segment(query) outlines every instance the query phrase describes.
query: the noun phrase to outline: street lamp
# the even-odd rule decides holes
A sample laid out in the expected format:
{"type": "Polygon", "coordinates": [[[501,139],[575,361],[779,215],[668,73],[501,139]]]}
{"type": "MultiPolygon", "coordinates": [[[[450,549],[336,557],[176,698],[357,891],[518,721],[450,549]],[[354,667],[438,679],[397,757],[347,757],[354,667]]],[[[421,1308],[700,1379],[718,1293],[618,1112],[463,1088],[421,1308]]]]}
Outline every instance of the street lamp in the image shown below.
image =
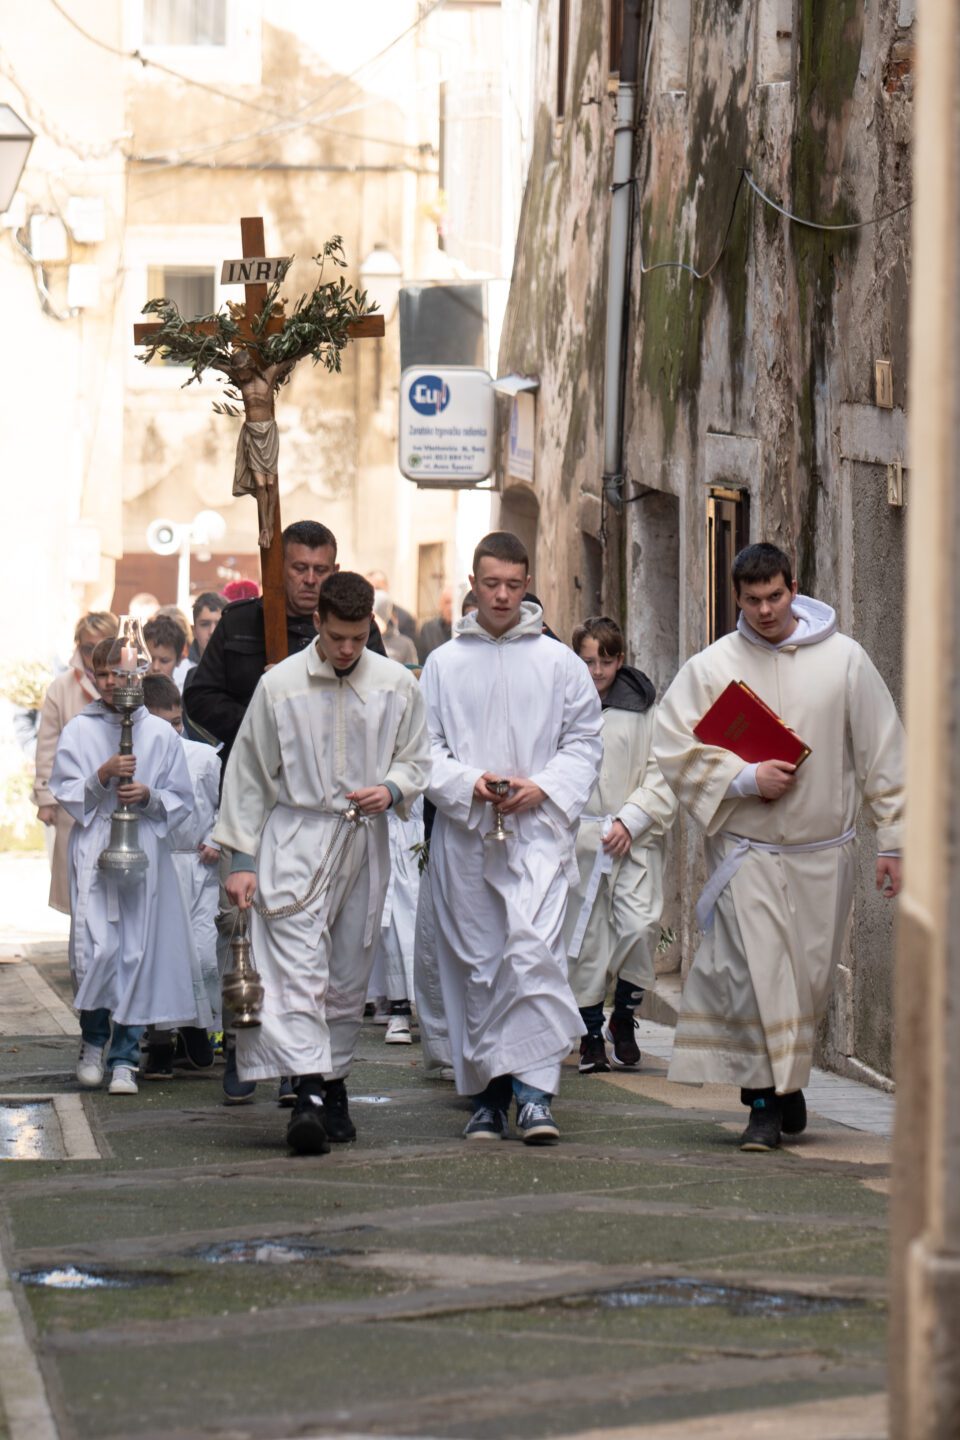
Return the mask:
{"type": "Polygon", "coordinates": [[[34,139],[34,133],[9,105],[0,103],[0,213],[6,212],[11,206],[34,139]]]}
{"type": "Polygon", "coordinates": [[[378,242],[360,265],[359,272],[362,288],[366,290],[371,300],[376,302],[386,322],[391,319],[398,302],[403,272],[401,263],[383,242],[378,242]]]}

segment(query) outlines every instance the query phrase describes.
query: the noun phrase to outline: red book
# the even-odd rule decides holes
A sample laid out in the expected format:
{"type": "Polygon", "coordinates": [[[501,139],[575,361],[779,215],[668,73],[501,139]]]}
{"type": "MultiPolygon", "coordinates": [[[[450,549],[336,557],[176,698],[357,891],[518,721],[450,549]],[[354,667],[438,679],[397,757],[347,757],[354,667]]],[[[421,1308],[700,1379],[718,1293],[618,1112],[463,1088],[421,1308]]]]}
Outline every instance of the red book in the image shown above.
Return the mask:
{"type": "Polygon", "coordinates": [[[811,753],[810,749],[791,728],[742,681],[731,682],[694,728],[694,733],[703,743],[729,750],[749,764],[777,759],[799,766],[811,753]]]}

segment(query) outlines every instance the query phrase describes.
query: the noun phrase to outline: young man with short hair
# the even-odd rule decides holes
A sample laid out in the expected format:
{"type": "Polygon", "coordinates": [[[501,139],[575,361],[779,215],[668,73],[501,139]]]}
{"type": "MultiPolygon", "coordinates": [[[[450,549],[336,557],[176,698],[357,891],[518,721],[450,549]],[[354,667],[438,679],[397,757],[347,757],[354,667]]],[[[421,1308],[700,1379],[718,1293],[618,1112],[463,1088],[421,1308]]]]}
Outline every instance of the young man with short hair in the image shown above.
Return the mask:
{"type": "Polygon", "coordinates": [[[61,735],[50,780],[51,792],[76,822],[69,845],[71,920],[69,956],[82,1037],[76,1077],[83,1088],[97,1088],[109,1068],[111,1094],[136,1094],[140,1036],[146,1024],[195,1024],[197,1014],[188,956],[189,932],[185,915],[172,898],[176,885],[168,840],[169,831],[187,817],[193,807],[193,792],[182,748],[174,730],[141,707],[133,713],[133,755],[118,754],[121,718],[113,703],[117,677],[109,662],[114,639],[100,641],[93,652],[93,674],[100,698],[68,723],[61,735]],[[135,883],[122,885],[98,867],[97,858],[110,841],[112,815],[118,801],[140,808],[139,842],[149,861],[145,874],[135,883]]]}
{"type": "Polygon", "coordinates": [[[600,702],[585,666],[566,648],[542,634],[542,609],[522,599],[529,583],[528,555],[519,538],[508,532],[493,532],[477,546],[470,583],[478,598],[478,611],[458,621],[452,642],[432,651],[422,673],[434,770],[427,794],[437,808],[429,865],[441,983],[458,1092],[472,1097],[473,1113],[464,1133],[470,1141],[505,1138],[511,1098],[517,1101],[519,1135],[528,1144],[554,1144],[560,1136],[549,1105],[559,1086],[560,1064],[584,1029],[566,974],[562,929],[569,885],[577,876],[574,842],[576,823],[594,787],[601,762],[600,702]],[[501,811],[508,838],[499,841],[485,838],[493,827],[494,807],[501,811]],[[490,787],[501,780],[509,785],[505,798],[490,787]]]}
{"type": "Polygon", "coordinates": [[[856,826],[860,808],[877,831],[876,887],[891,898],[900,891],[903,806],[903,732],[890,692],[861,646],[838,631],[834,609],[797,591],[788,557],[774,544],[753,544],[735,557],[732,576],[740,613],[736,629],[687,661],[660,703],[654,739],[656,759],[682,804],[704,829],[709,880],[696,910],[704,936],[685,983],[668,1078],[686,1083],[736,1083],[751,1114],[740,1147],[767,1151],[807,1125],[803,1087],[809,1080],[816,1029],[828,1001],[852,904],[856,867],[856,826]],[[700,742],[693,729],[732,680],[745,682],[811,749],[801,768],[776,759],[748,765],[732,751],[700,742]]]}
{"type": "Polygon", "coordinates": [[[429,772],[429,751],[419,684],[403,666],[371,652],[367,646],[373,607],[373,588],[359,574],[340,573],[329,576],[317,595],[314,644],[270,669],[261,679],[240,728],[227,766],[215,842],[234,852],[226,888],[232,903],[251,911],[252,950],[265,988],[261,1027],[237,1032],[237,1065],[241,1082],[283,1075],[300,1077],[287,1135],[291,1148],[301,1153],[325,1154],[331,1142],[355,1139],[344,1083],[352,1062],[390,873],[386,812],[392,807],[403,818],[424,788],[429,772]],[[344,816],[351,806],[359,812],[359,821],[344,816]]]}
{"type": "Polygon", "coordinates": [[[151,659],[150,673],[162,674],[171,679],[181,661],[186,645],[186,635],[182,627],[169,615],[157,614],[143,626],[143,634],[151,659]]]}
{"type": "Polygon", "coordinates": [[[222,595],[215,592],[203,592],[195,598],[192,606],[194,638],[190,648],[189,657],[195,664],[199,662],[218,624],[227,602],[222,595]]]}

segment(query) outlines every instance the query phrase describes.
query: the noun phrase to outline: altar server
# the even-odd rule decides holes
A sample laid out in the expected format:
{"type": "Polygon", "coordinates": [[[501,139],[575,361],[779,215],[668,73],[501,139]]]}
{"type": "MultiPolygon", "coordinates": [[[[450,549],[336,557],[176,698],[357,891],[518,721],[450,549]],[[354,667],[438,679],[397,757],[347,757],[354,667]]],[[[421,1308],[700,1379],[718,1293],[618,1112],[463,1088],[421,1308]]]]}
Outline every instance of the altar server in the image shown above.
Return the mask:
{"type": "Polygon", "coordinates": [[[188,954],[189,934],[183,911],[174,900],[177,884],[167,836],[193,809],[193,791],[181,743],[171,727],[140,708],[133,715],[133,756],[118,754],[121,717],[112,704],[117,677],[107,663],[114,640],[104,639],[93,652],[93,671],[100,697],[66,725],[60,737],[50,781],[51,793],[76,822],[70,838],[69,857],[71,917],[69,955],[83,1037],[76,1075],[82,1087],[93,1088],[102,1082],[105,1066],[111,1071],[110,1094],[136,1094],[139,1039],[146,1024],[194,1024],[197,1018],[188,954]],[[111,817],[118,800],[140,807],[139,840],[149,864],[142,878],[122,886],[98,867],[98,857],[110,840],[111,817]]]}
{"type": "MultiPolygon", "coordinates": [[[[180,1041],[185,1062],[194,1069],[207,1070],[214,1065],[214,1054],[208,1031],[220,1029],[220,984],[217,957],[217,914],[219,898],[219,850],[210,843],[218,809],[221,772],[219,756],[212,746],[183,737],[182,701],[175,681],[161,673],[143,677],[144,704],[148,711],[171,725],[180,738],[194,791],[193,811],[172,829],[169,838],[181,903],[189,925],[189,952],[199,1024],[179,1027],[180,1041]]],[[[147,1056],[141,1067],[144,1078],[165,1079],[172,1075],[175,1050],[173,1035],[161,1029],[147,1037],[147,1056]]]]}
{"type": "Polygon", "coordinates": [[[427,703],[433,769],[428,796],[438,809],[430,844],[430,882],[442,989],[458,1092],[473,1098],[473,1113],[464,1133],[470,1140],[498,1139],[507,1133],[509,1100],[516,1098],[518,1131],[527,1144],[555,1143],[560,1135],[549,1105],[559,1086],[560,1064],[584,1030],[567,978],[562,929],[569,885],[576,881],[575,826],[596,782],[601,757],[600,702],[586,667],[570,650],[544,635],[541,607],[522,600],[529,583],[527,552],[519,539],[508,532],[493,532],[477,546],[470,583],[478,598],[478,611],[457,623],[453,640],[428,656],[421,681],[427,703]],[[497,805],[509,833],[505,841],[487,840],[497,805]],[[502,779],[510,785],[505,799],[489,787],[502,779]]]}
{"type": "Polygon", "coordinates": [[[708,882],[696,910],[704,936],[686,980],[669,1075],[675,1081],[737,1083],[751,1116],[740,1143],[745,1150],[768,1150],[779,1144],[781,1133],[799,1133],[807,1122],[802,1088],[809,1080],[815,1034],[828,1000],[852,903],[856,863],[856,825],[860,809],[877,832],[876,887],[892,898],[900,889],[903,806],[903,731],[890,693],[862,647],[838,631],[835,612],[826,604],[797,594],[789,558],[772,544],[746,546],[734,560],[732,576],[740,612],[737,629],[686,662],[660,704],[653,747],[665,777],[705,832],[708,882]],[[800,769],[776,759],[748,765],[730,750],[700,743],[692,730],[731,681],[744,681],[811,749],[800,769]]]}
{"type": "Polygon", "coordinates": [[[607,616],[590,617],[573,632],[572,647],[588,667],[602,704],[603,761],[599,779],[580,820],[577,836],[579,879],[568,904],[564,931],[572,985],[587,1032],[580,1042],[580,1073],[595,1073],[609,1070],[603,1036],[609,1039],[614,1066],[636,1067],[641,1058],[635,1035],[635,1011],[645,990],[653,987],[663,901],[664,838],[676,816],[677,800],[662,776],[651,749],[655,712],[655,687],[643,672],[626,664],[623,635],[618,624],[607,616]],[[604,1028],[604,1002],[609,985],[614,985],[613,1010],[604,1028]]]}
{"type": "Polygon", "coordinates": [[[237,1062],[241,1079],[256,1080],[281,1074],[301,1077],[287,1135],[292,1150],[325,1154],[331,1141],[355,1138],[344,1082],[353,1058],[389,876],[388,808],[405,818],[428,780],[429,756],[422,695],[415,677],[401,665],[366,649],[373,607],[373,588],[359,575],[339,571],[321,585],[315,618],[317,641],[268,670],[258,684],[230,754],[214,841],[234,852],[226,889],[234,904],[246,911],[254,898],[269,914],[252,913],[251,934],[254,958],[266,989],[260,1028],[238,1030],[237,1062]],[[351,805],[361,813],[359,823],[344,816],[351,805]]]}

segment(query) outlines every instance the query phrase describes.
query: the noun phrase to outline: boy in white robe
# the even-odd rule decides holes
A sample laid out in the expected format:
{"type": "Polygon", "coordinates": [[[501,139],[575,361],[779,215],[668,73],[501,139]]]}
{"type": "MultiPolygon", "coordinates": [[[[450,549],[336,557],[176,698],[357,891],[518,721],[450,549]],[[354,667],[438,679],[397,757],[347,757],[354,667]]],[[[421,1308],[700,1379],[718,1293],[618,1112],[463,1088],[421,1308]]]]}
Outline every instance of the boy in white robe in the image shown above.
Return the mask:
{"type": "Polygon", "coordinates": [[[414,994],[414,942],[420,880],[418,862],[419,852],[413,848],[423,843],[423,800],[418,796],[405,820],[392,810],[387,812],[390,852],[390,878],[382,914],[377,958],[382,968],[382,981],[390,1013],[383,1040],[389,1044],[412,1044],[411,1021],[411,1000],[414,994]]]}
{"type": "Polygon", "coordinates": [[[237,1064],[241,1080],[257,1080],[281,1074],[300,1077],[286,1139],[295,1152],[323,1154],[331,1141],[355,1139],[344,1082],[352,1063],[389,875],[388,808],[405,817],[427,782],[429,757],[422,696],[416,679],[401,665],[366,649],[373,606],[373,588],[361,576],[340,571],[323,582],[315,616],[317,641],[264,673],[246,713],[228,762],[214,842],[234,852],[226,888],[231,901],[244,911],[257,899],[250,921],[253,955],[265,988],[261,1026],[237,1031],[237,1064]],[[355,807],[359,822],[345,815],[355,807]]]}
{"type": "MultiPolygon", "coordinates": [[[[214,1064],[214,1052],[208,1031],[220,1028],[220,986],[217,959],[216,918],[219,900],[219,850],[210,843],[219,805],[220,759],[213,746],[184,738],[181,696],[173,678],[157,673],[144,676],[143,687],[145,709],[172,726],[184,750],[194,793],[194,810],[170,832],[169,840],[181,901],[188,923],[190,938],[190,959],[199,1024],[179,1027],[179,1043],[183,1062],[195,1070],[210,1070],[214,1064]]],[[[177,1039],[168,1030],[157,1029],[147,1035],[145,1057],[140,1065],[143,1079],[159,1080],[172,1078],[177,1039]]]]}
{"type": "Polygon", "coordinates": [[[635,1011],[645,991],[655,985],[655,963],[663,904],[664,838],[676,819],[677,800],[662,776],[651,749],[655,714],[655,691],[646,674],[625,664],[624,641],[619,625],[607,616],[590,617],[573,632],[572,647],[588,667],[602,704],[603,762],[598,782],[580,819],[576,842],[580,878],[569,899],[564,930],[572,986],[587,1032],[580,1042],[580,1074],[609,1071],[604,1039],[611,1043],[611,1059],[616,1067],[636,1067],[641,1059],[635,1036],[635,1011]],[[612,1014],[604,1028],[604,1001],[611,983],[615,986],[612,1014]]]}
{"type": "Polygon", "coordinates": [[[544,635],[541,607],[522,600],[529,582],[527,553],[519,539],[508,532],[494,532],[477,546],[471,584],[478,598],[478,611],[457,623],[454,639],[428,656],[421,682],[427,703],[433,770],[427,796],[438,809],[431,838],[429,867],[441,985],[458,1092],[473,1098],[473,1113],[464,1133],[471,1141],[505,1137],[510,1099],[516,1098],[518,1132],[527,1144],[555,1143],[560,1135],[549,1105],[559,1086],[560,1064],[584,1029],[567,977],[562,929],[569,885],[576,880],[575,826],[596,782],[601,759],[600,702],[585,666],[569,649],[544,635]],[[505,840],[484,839],[493,827],[495,805],[509,834],[505,840]],[[510,785],[505,799],[489,787],[502,779],[510,785]]]}
{"type": "Polygon", "coordinates": [[[94,679],[101,697],[63,728],[50,780],[52,794],[76,822],[69,840],[71,919],[69,954],[82,1037],[76,1077],[84,1088],[96,1088],[110,1069],[110,1094],[135,1094],[140,1038],[146,1025],[156,1023],[172,1025],[196,1023],[196,1007],[188,958],[189,935],[185,916],[174,900],[176,881],[167,835],[193,808],[193,791],[180,742],[170,727],[141,708],[133,716],[133,756],[118,754],[121,717],[111,703],[117,677],[108,664],[113,639],[98,643],[93,656],[94,679]],[[139,840],[149,862],[145,874],[130,885],[119,886],[112,876],[98,869],[98,857],[110,840],[111,818],[118,801],[140,807],[139,840]]]}
{"type": "Polygon", "coordinates": [[[903,794],[903,732],[889,690],[859,644],[838,632],[834,610],[797,592],[788,557],[775,546],[759,543],[739,552],[732,571],[740,613],[737,629],[686,662],[660,704],[654,738],[655,757],[681,802],[704,829],[709,880],[696,910],[704,936],[685,983],[669,1076],[681,1082],[739,1083],[743,1102],[752,1108],[741,1148],[767,1151],[806,1126],[803,1087],[809,1081],[815,1032],[828,1000],[852,903],[856,861],[856,822],[861,808],[878,833],[877,887],[891,898],[899,892],[903,794]],[[744,681],[812,751],[799,769],[777,759],[749,765],[729,750],[701,743],[692,730],[731,681],[744,681]]]}

